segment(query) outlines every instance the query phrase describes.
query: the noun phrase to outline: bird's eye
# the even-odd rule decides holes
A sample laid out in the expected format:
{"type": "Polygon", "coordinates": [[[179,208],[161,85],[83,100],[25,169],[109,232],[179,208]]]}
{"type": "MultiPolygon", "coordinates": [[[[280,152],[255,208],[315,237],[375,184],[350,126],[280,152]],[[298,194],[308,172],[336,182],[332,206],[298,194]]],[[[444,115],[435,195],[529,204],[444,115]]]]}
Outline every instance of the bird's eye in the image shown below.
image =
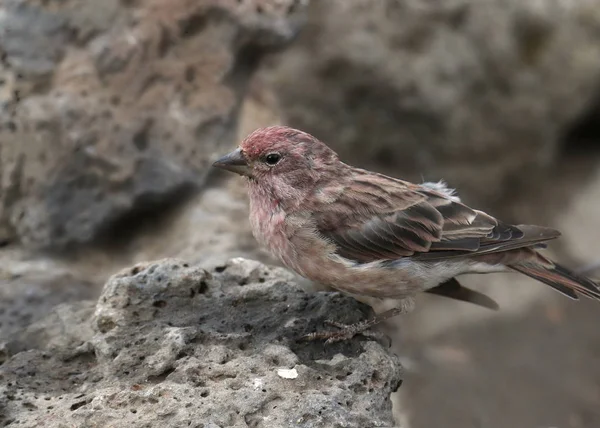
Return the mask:
{"type": "Polygon", "coordinates": [[[281,159],[281,155],[278,153],[270,153],[265,156],[265,161],[268,165],[273,166],[277,164],[280,160],[281,159]]]}

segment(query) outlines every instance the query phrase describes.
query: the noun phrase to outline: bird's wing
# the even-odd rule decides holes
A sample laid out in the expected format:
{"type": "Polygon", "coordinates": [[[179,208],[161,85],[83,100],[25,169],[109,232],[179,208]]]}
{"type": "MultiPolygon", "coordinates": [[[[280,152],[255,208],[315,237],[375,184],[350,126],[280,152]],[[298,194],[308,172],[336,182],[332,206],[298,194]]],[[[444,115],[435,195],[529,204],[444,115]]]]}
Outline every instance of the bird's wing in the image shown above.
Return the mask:
{"type": "Polygon", "coordinates": [[[319,189],[315,195],[320,207],[315,216],[316,226],[319,232],[337,246],[337,253],[342,257],[359,262],[368,262],[382,260],[392,260],[408,256],[423,260],[436,260],[485,254],[530,246],[559,236],[559,231],[533,226],[514,226],[503,223],[483,212],[469,208],[450,192],[423,185],[416,185],[382,175],[357,170],[345,186],[336,185],[319,189]]]}

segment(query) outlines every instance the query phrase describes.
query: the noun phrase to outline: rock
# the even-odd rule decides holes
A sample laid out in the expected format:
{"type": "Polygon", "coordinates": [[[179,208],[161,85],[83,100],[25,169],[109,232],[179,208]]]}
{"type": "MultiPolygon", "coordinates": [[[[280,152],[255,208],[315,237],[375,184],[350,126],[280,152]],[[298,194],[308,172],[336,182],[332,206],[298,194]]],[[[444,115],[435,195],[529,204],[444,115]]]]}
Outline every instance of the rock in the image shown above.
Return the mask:
{"type": "Polygon", "coordinates": [[[31,263],[24,263],[29,272],[6,271],[0,264],[0,342],[17,340],[22,344],[11,346],[12,350],[19,349],[28,349],[32,346],[21,336],[24,329],[48,315],[56,305],[69,302],[75,302],[96,297],[97,289],[90,281],[83,280],[77,276],[63,271],[49,263],[43,267],[43,272],[35,272],[36,267],[31,263]]]}
{"type": "Polygon", "coordinates": [[[226,181],[206,187],[186,204],[171,215],[163,216],[158,223],[151,223],[141,229],[128,243],[126,252],[133,255],[133,261],[112,269],[110,273],[141,260],[154,260],[169,256],[186,260],[193,264],[200,264],[206,268],[224,264],[229,258],[240,257],[250,258],[274,265],[274,259],[267,250],[259,247],[250,230],[246,184],[240,177],[225,177],[226,181]]]}
{"type": "Polygon", "coordinates": [[[593,106],[600,83],[600,14],[597,1],[524,2],[519,0],[379,1],[350,0],[342,2],[312,2],[307,25],[297,41],[267,67],[261,77],[262,87],[269,87],[276,98],[275,110],[282,114],[284,122],[312,133],[334,147],[346,161],[413,180],[447,180],[469,202],[501,209],[527,183],[536,183],[530,189],[539,187],[553,173],[565,135],[572,125],[593,106]]]}
{"type": "MultiPolygon", "coordinates": [[[[287,271],[244,259],[234,259],[210,272],[172,259],[133,266],[115,275],[107,282],[96,306],[94,315],[83,322],[81,316],[89,307],[84,304],[69,311],[62,307],[62,324],[75,326],[61,335],[54,314],[48,318],[48,329],[55,332],[51,347],[41,339],[37,348],[17,354],[3,364],[0,371],[0,400],[2,423],[19,422],[20,426],[115,426],[273,427],[277,426],[318,427],[342,426],[349,427],[393,426],[390,395],[401,383],[401,370],[398,359],[377,343],[360,336],[348,342],[326,346],[321,342],[298,341],[303,334],[323,327],[324,318],[333,318],[345,322],[354,322],[369,315],[369,308],[337,293],[305,293],[292,282],[287,271]],[[86,341],[73,349],[78,340],[86,341]]],[[[42,323],[38,323],[37,338],[44,338],[42,323]]]]}
{"type": "Polygon", "coordinates": [[[135,219],[150,211],[160,211],[203,183],[212,160],[235,144],[234,134],[241,99],[253,70],[264,53],[284,45],[295,33],[303,1],[235,0],[156,0],[144,2],[92,1],[39,2],[32,0],[6,0],[0,6],[0,226],[0,241],[17,240],[32,248],[61,248],[119,234],[112,225],[123,218],[135,219]]]}
{"type": "Polygon", "coordinates": [[[90,341],[94,333],[89,321],[94,312],[96,301],[84,300],[75,302],[59,304],[50,311],[49,315],[30,325],[22,331],[8,344],[13,354],[17,345],[19,350],[40,349],[50,352],[56,355],[60,354],[63,359],[80,354],[82,349],[88,350],[90,341]]]}

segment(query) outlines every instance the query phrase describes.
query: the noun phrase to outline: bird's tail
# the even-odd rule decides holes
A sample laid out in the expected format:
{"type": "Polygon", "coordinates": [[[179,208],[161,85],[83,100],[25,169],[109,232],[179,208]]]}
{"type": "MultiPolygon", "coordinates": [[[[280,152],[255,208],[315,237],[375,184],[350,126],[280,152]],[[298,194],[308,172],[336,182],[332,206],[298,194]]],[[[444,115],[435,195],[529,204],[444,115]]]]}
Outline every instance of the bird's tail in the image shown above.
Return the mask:
{"type": "Polygon", "coordinates": [[[586,276],[579,275],[564,267],[555,263],[550,264],[526,263],[520,264],[510,265],[511,268],[528,276],[546,284],[562,294],[577,301],[579,294],[595,300],[600,300],[600,285],[585,277],[586,276]]]}

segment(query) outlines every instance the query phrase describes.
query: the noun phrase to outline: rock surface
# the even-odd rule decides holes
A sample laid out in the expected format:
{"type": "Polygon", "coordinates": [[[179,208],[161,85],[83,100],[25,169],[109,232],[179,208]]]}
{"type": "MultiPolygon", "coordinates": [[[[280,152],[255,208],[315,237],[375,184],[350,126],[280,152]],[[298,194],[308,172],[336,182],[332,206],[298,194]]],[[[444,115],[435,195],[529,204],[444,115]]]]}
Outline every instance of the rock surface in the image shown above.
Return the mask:
{"type": "Polygon", "coordinates": [[[171,259],[133,267],[113,276],[106,285],[96,305],[90,302],[59,306],[52,315],[28,328],[7,346],[23,349],[3,364],[0,371],[0,416],[2,425],[60,427],[64,426],[115,427],[139,426],[192,427],[360,427],[393,426],[390,395],[401,384],[399,361],[378,343],[361,338],[325,347],[323,343],[298,341],[299,336],[322,327],[323,319],[331,318],[351,323],[367,315],[366,307],[336,293],[307,294],[292,283],[286,271],[242,259],[235,259],[211,272],[171,259]]]}
{"type": "Polygon", "coordinates": [[[235,128],[241,99],[254,68],[265,52],[283,46],[295,33],[297,10],[301,10],[302,1],[234,0],[212,0],[92,1],[40,2],[32,0],[5,0],[0,5],[0,214],[0,241],[15,240],[34,248],[58,248],[109,236],[111,223],[128,216],[138,216],[144,211],[161,209],[204,181],[211,159],[235,144],[235,128]]]}
{"type": "MultiPolygon", "coordinates": [[[[589,172],[598,170],[592,151],[598,146],[598,80],[598,9],[595,0],[524,2],[516,0],[382,1],[336,0],[312,3],[309,24],[293,49],[280,55],[251,87],[242,112],[240,103],[256,57],[285,43],[295,28],[293,5],[302,7],[305,1],[267,0],[38,1],[3,0],[0,9],[0,426],[160,426],[276,426],[285,413],[284,426],[332,426],[337,416],[349,426],[393,426],[387,397],[399,379],[397,359],[364,338],[331,348],[296,342],[295,337],[321,327],[324,317],[351,322],[367,313],[363,306],[334,294],[302,294],[282,271],[267,269],[275,282],[255,273],[252,265],[222,262],[235,255],[268,260],[248,231],[246,192],[238,176],[222,182],[205,176],[207,163],[256,127],[282,122],[303,127],[332,144],[349,161],[415,180],[446,178],[468,202],[504,217],[503,210],[516,207],[515,222],[537,222],[560,229],[564,236],[552,246],[557,259],[572,267],[597,263],[600,180],[589,189],[589,172]],[[54,252],[35,255],[5,241],[20,239],[30,247],[58,247],[94,237],[119,237],[111,246],[92,245],[58,260],[54,252]],[[95,302],[108,275],[128,265],[175,256],[207,268],[212,279],[199,269],[182,267],[170,274],[164,262],[114,277],[103,292],[106,302],[95,302]],[[552,164],[561,143],[589,139],[575,163],[571,157],[552,164]],[[309,396],[310,421],[295,413],[301,393],[309,396]],[[154,280],[161,272],[173,279],[169,294],[154,280]],[[199,183],[203,190],[182,204],[180,196],[199,183]],[[516,198],[528,184],[537,198],[516,198]],[[238,115],[243,119],[237,137],[231,138],[238,115]],[[188,284],[201,285],[204,277],[207,287],[201,295],[188,284]],[[193,34],[182,37],[180,23],[190,26],[193,34]],[[126,235],[119,219],[139,232],[126,235]],[[293,318],[307,318],[306,325],[287,324],[293,318]],[[209,412],[223,418],[201,422],[209,412]],[[553,180],[544,180],[550,164],[553,180]],[[563,135],[572,124],[579,131],[563,135]]],[[[393,410],[402,427],[459,426],[598,426],[596,305],[563,301],[544,286],[508,275],[465,278],[465,283],[496,298],[503,310],[492,312],[435,297],[419,296],[415,313],[394,319],[388,327],[407,370],[393,410]]]]}
{"type": "Polygon", "coordinates": [[[413,180],[447,180],[452,187],[458,187],[466,200],[486,208],[502,208],[508,196],[512,197],[528,183],[541,184],[551,173],[564,136],[570,128],[598,99],[600,84],[600,14],[597,0],[550,1],[490,0],[412,1],[385,0],[379,1],[349,0],[311,3],[308,23],[297,42],[266,69],[262,86],[272,90],[284,122],[311,132],[336,148],[345,160],[413,180]]]}
{"type": "Polygon", "coordinates": [[[97,288],[89,281],[83,280],[75,275],[57,269],[49,264],[43,267],[43,271],[34,272],[30,263],[28,267],[30,271],[19,273],[13,273],[3,270],[0,262],[0,342],[8,340],[26,327],[47,315],[58,304],[69,302],[75,302],[95,297],[97,288]]]}

